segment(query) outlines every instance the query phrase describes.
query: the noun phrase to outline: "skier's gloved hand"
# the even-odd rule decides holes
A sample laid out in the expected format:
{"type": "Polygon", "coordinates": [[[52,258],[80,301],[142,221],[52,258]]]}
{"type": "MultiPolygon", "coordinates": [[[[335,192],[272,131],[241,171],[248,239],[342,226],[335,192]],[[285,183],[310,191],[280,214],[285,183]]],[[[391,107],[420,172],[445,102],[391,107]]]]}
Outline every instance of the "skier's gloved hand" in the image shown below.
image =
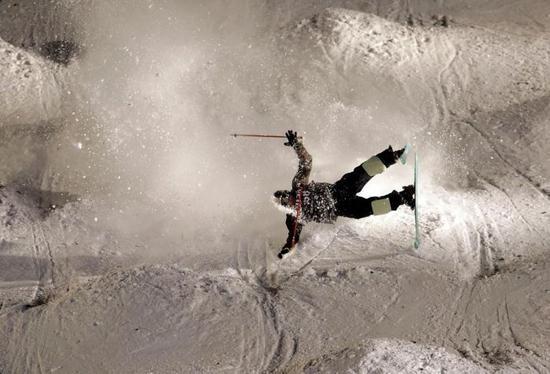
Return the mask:
{"type": "Polygon", "coordinates": [[[286,135],[288,141],[283,144],[286,146],[294,146],[298,140],[297,132],[292,130],[288,130],[285,134],[285,137],[286,135]]]}
{"type": "Polygon", "coordinates": [[[291,249],[289,245],[284,245],[278,255],[278,258],[282,259],[289,253],[291,249]]]}

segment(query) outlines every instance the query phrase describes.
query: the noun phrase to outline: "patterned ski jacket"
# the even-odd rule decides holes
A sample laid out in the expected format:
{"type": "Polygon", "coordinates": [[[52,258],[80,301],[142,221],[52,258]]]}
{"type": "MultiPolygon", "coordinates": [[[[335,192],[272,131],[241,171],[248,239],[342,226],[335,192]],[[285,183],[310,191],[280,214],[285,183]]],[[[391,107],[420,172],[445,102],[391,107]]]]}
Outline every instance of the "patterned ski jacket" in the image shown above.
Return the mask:
{"type": "Polygon", "coordinates": [[[302,227],[304,222],[334,223],[337,218],[333,193],[333,184],[329,183],[323,183],[309,182],[309,178],[312,167],[312,158],[300,141],[297,141],[293,146],[299,160],[298,170],[292,181],[291,197],[295,203],[290,214],[287,214],[286,225],[289,231],[286,245],[290,247],[294,243],[298,242],[302,227]],[[300,212],[299,217],[296,217],[298,209],[300,212]],[[300,209],[296,206],[301,202],[300,209]]]}

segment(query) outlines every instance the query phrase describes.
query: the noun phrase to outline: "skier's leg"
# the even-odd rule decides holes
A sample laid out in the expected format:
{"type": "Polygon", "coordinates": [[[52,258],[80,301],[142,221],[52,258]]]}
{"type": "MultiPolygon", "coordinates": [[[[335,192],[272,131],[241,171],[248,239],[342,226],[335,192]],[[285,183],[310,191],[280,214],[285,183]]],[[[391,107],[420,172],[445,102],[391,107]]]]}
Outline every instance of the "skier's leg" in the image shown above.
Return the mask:
{"type": "Polygon", "coordinates": [[[401,192],[393,191],[390,194],[378,197],[373,197],[366,199],[358,196],[348,199],[336,202],[336,206],[337,214],[340,216],[359,219],[372,215],[380,215],[388,213],[393,210],[397,210],[398,207],[405,204],[410,206],[411,198],[414,202],[414,197],[411,193],[409,188],[405,187],[401,192]]]}
{"type": "Polygon", "coordinates": [[[344,175],[335,184],[335,189],[339,195],[346,196],[353,196],[360,192],[368,181],[374,176],[383,172],[388,167],[396,163],[396,162],[399,157],[399,151],[394,152],[390,145],[387,149],[372,157],[358,166],[351,172],[344,175]]]}

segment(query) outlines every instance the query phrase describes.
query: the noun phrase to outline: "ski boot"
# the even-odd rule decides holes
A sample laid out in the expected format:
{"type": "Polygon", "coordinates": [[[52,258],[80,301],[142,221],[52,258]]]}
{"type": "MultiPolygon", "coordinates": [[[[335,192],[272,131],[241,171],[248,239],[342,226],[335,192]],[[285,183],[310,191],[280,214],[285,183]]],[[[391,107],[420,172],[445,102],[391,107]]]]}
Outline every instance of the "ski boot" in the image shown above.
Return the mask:
{"type": "Polygon", "coordinates": [[[406,164],[408,154],[412,148],[410,144],[406,144],[404,148],[400,149],[401,150],[394,151],[394,155],[397,161],[398,158],[402,164],[406,164]]]}
{"type": "Polygon", "coordinates": [[[399,160],[402,164],[406,164],[408,154],[411,149],[411,147],[408,143],[404,148],[394,151],[390,144],[387,149],[377,155],[377,156],[384,165],[384,166],[388,167],[394,164],[399,160]]]}
{"type": "Polygon", "coordinates": [[[408,205],[413,211],[415,208],[415,189],[414,185],[407,185],[409,186],[404,186],[402,191],[399,192],[399,196],[400,196],[404,204],[408,205]]]}

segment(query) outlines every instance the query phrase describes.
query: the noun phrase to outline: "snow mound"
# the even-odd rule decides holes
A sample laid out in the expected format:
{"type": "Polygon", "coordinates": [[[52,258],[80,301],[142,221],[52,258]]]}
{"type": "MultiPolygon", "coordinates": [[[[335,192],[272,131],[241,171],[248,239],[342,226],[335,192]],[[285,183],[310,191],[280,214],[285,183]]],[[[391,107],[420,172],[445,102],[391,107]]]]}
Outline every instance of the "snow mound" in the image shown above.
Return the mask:
{"type": "Polygon", "coordinates": [[[384,373],[388,374],[399,373],[416,373],[433,374],[446,373],[450,374],[487,373],[485,369],[466,359],[449,352],[443,348],[399,340],[372,339],[354,349],[346,349],[340,352],[322,357],[309,363],[304,370],[307,374],[318,373],[355,372],[367,374],[384,373]]]}
{"type": "Polygon", "coordinates": [[[40,253],[43,248],[42,233],[36,230],[36,223],[41,222],[41,214],[26,197],[21,191],[0,187],[0,266],[2,270],[0,274],[0,299],[5,306],[22,303],[27,303],[33,300],[48,277],[48,268],[45,257],[40,253]]]}
{"type": "MultiPolygon", "coordinates": [[[[37,364],[51,370],[58,368],[65,372],[96,372],[105,371],[123,373],[148,372],[209,372],[213,370],[235,372],[266,372],[279,365],[280,353],[276,348],[282,338],[278,334],[275,306],[264,296],[246,282],[233,270],[205,273],[196,273],[182,266],[155,265],[117,271],[75,286],[65,295],[54,299],[42,308],[29,308],[28,313],[45,313],[43,323],[21,332],[23,339],[41,339],[48,348],[43,354],[40,362],[14,362],[10,372],[23,372],[37,364]],[[60,321],[60,329],[51,330],[52,318],[60,321]]],[[[15,341],[13,347],[24,343],[15,341]]]]}
{"type": "Polygon", "coordinates": [[[61,96],[61,88],[56,79],[56,70],[54,64],[46,61],[42,58],[8,43],[0,38],[0,80],[2,84],[0,88],[0,128],[10,125],[35,123],[52,119],[60,116],[61,96]]]}
{"type": "Polygon", "coordinates": [[[330,60],[343,58],[347,63],[357,58],[374,65],[385,64],[396,64],[406,59],[410,48],[402,48],[407,44],[411,46],[413,35],[409,29],[397,23],[386,20],[373,14],[337,8],[329,8],[318,14],[299,23],[294,31],[294,37],[303,35],[313,39],[323,51],[326,58],[330,60]]]}
{"type": "Polygon", "coordinates": [[[44,48],[47,42],[66,40],[80,40],[84,34],[82,29],[86,19],[83,14],[90,8],[81,0],[58,0],[43,2],[28,1],[8,2],[0,2],[0,11],[2,18],[0,25],[0,34],[4,40],[15,46],[38,53],[47,54],[44,48]]]}
{"type": "Polygon", "coordinates": [[[119,246],[135,247],[113,237],[112,232],[97,220],[89,203],[72,194],[61,192],[42,191],[29,188],[0,187],[0,270],[0,305],[6,306],[37,305],[64,289],[71,283],[80,279],[103,274],[121,261],[128,262],[129,258],[120,252],[119,246]]]}

